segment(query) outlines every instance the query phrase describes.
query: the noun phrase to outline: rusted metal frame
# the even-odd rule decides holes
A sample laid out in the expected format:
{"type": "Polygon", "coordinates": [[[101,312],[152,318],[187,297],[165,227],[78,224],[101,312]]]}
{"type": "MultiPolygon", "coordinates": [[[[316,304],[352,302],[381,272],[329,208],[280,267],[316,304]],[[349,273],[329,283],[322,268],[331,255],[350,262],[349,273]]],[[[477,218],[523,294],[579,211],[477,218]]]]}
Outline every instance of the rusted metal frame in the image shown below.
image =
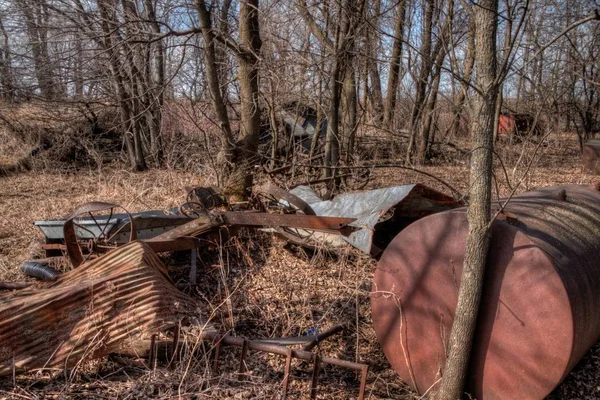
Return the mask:
{"type": "Polygon", "coordinates": [[[315,211],[312,208],[309,204],[297,196],[277,186],[271,182],[265,185],[258,188],[256,191],[271,195],[278,200],[284,200],[297,208],[301,211],[306,215],[316,215],[315,211]]]}
{"type": "Polygon", "coordinates": [[[133,219],[131,215],[127,210],[120,206],[112,203],[98,202],[89,202],[79,207],[69,216],[65,222],[63,230],[64,237],[67,254],[74,268],[82,264],[85,260],[79,246],[75,229],[74,219],[78,216],[87,213],[91,215],[92,212],[98,212],[107,210],[111,210],[111,216],[113,208],[122,208],[128,216],[131,228],[129,242],[136,240],[137,234],[135,228],[133,219]]]}
{"type": "Polygon", "coordinates": [[[248,350],[248,340],[244,339],[242,342],[241,346],[241,350],[240,361],[238,371],[238,381],[242,381],[246,379],[244,379],[244,375],[247,371],[246,367],[246,363],[245,363],[248,350]]]}
{"type": "Polygon", "coordinates": [[[156,344],[156,340],[157,336],[158,335],[154,334],[151,337],[150,345],[149,364],[149,368],[153,371],[155,370],[156,366],[157,353],[156,344]]]}
{"type": "Polygon", "coordinates": [[[224,225],[222,221],[218,220],[218,218],[213,218],[203,215],[178,227],[163,233],[149,240],[150,241],[156,241],[176,239],[184,237],[191,237],[199,235],[214,228],[224,225]]]}
{"type": "Polygon", "coordinates": [[[289,387],[289,383],[291,375],[291,362],[293,357],[293,353],[292,349],[288,348],[287,349],[286,356],[285,354],[286,360],[284,370],[284,378],[282,384],[282,397],[284,400],[287,396],[287,392],[289,387]]]}
{"type": "Polygon", "coordinates": [[[172,330],[173,335],[172,350],[173,353],[170,359],[167,367],[173,370],[179,361],[179,343],[180,339],[181,329],[180,325],[176,325],[172,330]]]}
{"type": "MultiPolygon", "coordinates": [[[[241,363],[245,361],[247,350],[254,350],[278,355],[286,357],[286,369],[291,369],[291,358],[297,358],[305,361],[312,362],[314,366],[311,381],[311,398],[315,398],[317,392],[318,376],[318,372],[321,364],[328,364],[353,370],[361,373],[361,380],[358,399],[360,400],[364,399],[368,369],[368,365],[319,355],[308,351],[293,349],[283,346],[266,343],[259,341],[225,335],[220,335],[214,332],[206,332],[202,334],[204,339],[213,340],[215,347],[213,363],[213,373],[218,373],[218,358],[220,355],[220,349],[223,344],[242,347],[242,354],[239,372],[241,371],[241,363]],[[314,373],[316,368],[317,374],[314,373]]],[[[284,399],[285,398],[289,381],[289,371],[285,371],[283,386],[282,390],[284,399]]]]}
{"type": "Polygon", "coordinates": [[[328,217],[322,217],[310,215],[288,214],[276,214],[243,212],[224,212],[219,214],[223,219],[226,225],[257,226],[278,227],[285,227],[314,230],[332,233],[341,233],[346,235],[352,232],[353,228],[347,226],[356,220],[352,218],[328,217]]]}
{"type": "Polygon", "coordinates": [[[317,335],[308,343],[302,347],[302,351],[309,351],[311,350],[320,343],[332,336],[343,331],[344,327],[343,325],[338,325],[322,333],[317,335]]]}
{"type": "Polygon", "coordinates": [[[149,240],[144,242],[155,252],[160,253],[172,251],[179,251],[190,250],[195,249],[201,247],[206,244],[201,240],[196,238],[191,237],[187,238],[182,238],[166,240],[149,240]]]}
{"type": "Polygon", "coordinates": [[[334,335],[343,331],[345,325],[337,325],[332,328],[324,332],[317,335],[311,335],[295,337],[276,338],[260,339],[254,341],[259,342],[287,346],[289,345],[302,344],[305,346],[301,350],[309,351],[321,342],[334,335]]]}
{"type": "Polygon", "coordinates": [[[315,354],[313,364],[313,368],[310,387],[310,399],[312,400],[316,399],[318,392],[318,378],[320,370],[320,364],[321,358],[319,354],[315,354]]]}

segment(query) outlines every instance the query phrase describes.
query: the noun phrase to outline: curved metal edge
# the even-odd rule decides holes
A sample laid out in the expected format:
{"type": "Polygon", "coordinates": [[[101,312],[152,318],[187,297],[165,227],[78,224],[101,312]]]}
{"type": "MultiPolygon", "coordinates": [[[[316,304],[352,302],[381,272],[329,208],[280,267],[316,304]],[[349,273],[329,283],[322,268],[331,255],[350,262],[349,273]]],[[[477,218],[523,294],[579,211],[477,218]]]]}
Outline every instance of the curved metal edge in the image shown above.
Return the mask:
{"type": "Polygon", "coordinates": [[[66,220],[64,224],[63,232],[67,255],[74,269],[79,266],[84,262],[84,259],[77,240],[75,229],[74,220],[76,217],[86,213],[96,212],[108,210],[114,208],[119,208],[123,209],[129,218],[130,230],[130,235],[129,242],[136,240],[137,234],[132,216],[124,207],[113,203],[95,201],[86,203],[76,208],[66,220]]]}
{"type": "Polygon", "coordinates": [[[272,182],[268,182],[268,183],[264,185],[257,188],[257,193],[263,193],[271,195],[278,199],[284,200],[288,202],[306,215],[316,215],[315,211],[312,208],[309,204],[297,196],[279,187],[272,182]]]}

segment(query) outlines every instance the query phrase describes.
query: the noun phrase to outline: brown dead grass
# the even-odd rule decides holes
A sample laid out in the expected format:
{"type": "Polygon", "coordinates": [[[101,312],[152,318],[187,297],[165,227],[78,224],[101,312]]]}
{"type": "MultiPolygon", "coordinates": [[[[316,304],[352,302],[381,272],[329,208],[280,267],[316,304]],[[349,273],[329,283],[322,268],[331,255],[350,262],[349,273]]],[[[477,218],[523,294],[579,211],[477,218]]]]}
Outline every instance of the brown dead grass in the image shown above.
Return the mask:
{"type": "MultiPolygon", "coordinates": [[[[371,325],[369,294],[375,261],[349,248],[335,255],[322,250],[309,254],[300,249],[288,248],[284,242],[265,233],[244,234],[226,244],[217,252],[203,252],[200,258],[200,285],[192,294],[202,300],[217,327],[253,338],[299,335],[314,327],[325,330],[337,324],[348,325],[347,331],[321,346],[322,354],[370,364],[367,393],[369,399],[412,399],[417,397],[390,368],[381,351],[371,325]]],[[[183,201],[183,186],[207,184],[207,180],[195,173],[169,170],[132,174],[121,169],[68,174],[49,171],[27,173],[0,179],[0,280],[23,280],[17,268],[27,257],[32,245],[42,237],[31,221],[66,216],[78,205],[87,201],[100,200],[121,204],[129,210],[164,209],[177,206],[183,201]]],[[[221,375],[211,380],[206,348],[183,362],[174,372],[160,367],[155,372],[106,360],[91,363],[75,373],[62,371],[48,371],[0,379],[0,398],[105,398],[136,399],[140,398],[267,399],[277,398],[283,376],[281,359],[253,353],[249,360],[249,380],[238,384],[235,374],[239,350],[224,347],[221,358],[221,375]]],[[[506,196],[519,181],[517,193],[539,186],[568,183],[591,183],[597,178],[581,173],[577,148],[573,136],[563,135],[553,138],[534,155],[535,143],[521,143],[501,148],[500,153],[506,161],[506,179],[501,165],[496,166],[499,196],[506,196]]],[[[554,393],[552,399],[598,398],[599,351],[597,346],[554,393]]],[[[359,383],[356,374],[343,369],[326,367],[320,375],[320,399],[355,399],[359,383]]],[[[447,193],[447,189],[437,181],[415,172],[394,168],[374,170],[374,178],[369,188],[420,182],[447,193]]],[[[464,194],[468,192],[467,161],[461,158],[435,161],[451,165],[427,165],[424,170],[441,178],[464,194]]],[[[311,366],[301,362],[294,362],[290,398],[307,399],[311,366]]],[[[188,260],[179,258],[166,260],[176,280],[185,280],[188,260]]],[[[190,353],[194,342],[186,345],[190,353]]]]}

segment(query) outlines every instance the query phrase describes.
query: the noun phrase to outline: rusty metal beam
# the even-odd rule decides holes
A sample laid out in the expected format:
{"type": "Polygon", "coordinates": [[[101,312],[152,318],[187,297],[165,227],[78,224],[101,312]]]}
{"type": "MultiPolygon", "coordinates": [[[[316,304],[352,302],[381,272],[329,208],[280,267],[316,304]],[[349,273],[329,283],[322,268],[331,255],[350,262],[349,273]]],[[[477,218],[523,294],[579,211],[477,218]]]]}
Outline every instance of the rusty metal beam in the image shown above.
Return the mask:
{"type": "Polygon", "coordinates": [[[353,218],[327,217],[322,217],[310,215],[290,214],[277,214],[242,212],[224,212],[220,214],[227,225],[251,226],[274,227],[285,227],[335,233],[341,233],[345,235],[352,233],[353,229],[347,225],[356,220],[353,218]]]}
{"type": "MultiPolygon", "coordinates": [[[[241,362],[248,356],[246,351],[251,350],[259,351],[278,355],[286,357],[286,368],[285,372],[282,397],[285,398],[287,394],[287,388],[289,383],[290,367],[290,359],[295,358],[314,363],[313,373],[313,377],[310,390],[311,398],[315,398],[317,393],[318,375],[320,364],[328,364],[353,370],[361,373],[360,385],[358,399],[363,400],[366,387],[366,383],[369,366],[365,364],[323,356],[308,351],[296,349],[291,349],[287,347],[263,342],[258,340],[249,340],[245,338],[219,334],[214,331],[206,331],[201,334],[202,339],[215,341],[215,353],[213,363],[213,372],[218,372],[220,349],[222,344],[237,346],[246,350],[242,352],[241,362]]],[[[239,372],[242,373],[241,363],[239,372]]]]}

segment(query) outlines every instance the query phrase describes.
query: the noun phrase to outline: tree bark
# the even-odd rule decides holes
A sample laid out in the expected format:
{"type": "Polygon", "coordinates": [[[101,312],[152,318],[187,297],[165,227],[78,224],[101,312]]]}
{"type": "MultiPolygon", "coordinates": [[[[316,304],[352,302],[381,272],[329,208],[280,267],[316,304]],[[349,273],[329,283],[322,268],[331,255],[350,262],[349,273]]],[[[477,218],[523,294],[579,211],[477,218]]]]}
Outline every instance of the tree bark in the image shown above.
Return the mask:
{"type": "Polygon", "coordinates": [[[449,132],[453,133],[459,126],[470,85],[475,58],[475,26],[474,21],[472,18],[469,24],[467,49],[464,60],[464,70],[457,99],[454,108],[454,113],[452,122],[449,129],[449,132]]]}
{"type": "Polygon", "coordinates": [[[426,96],[426,90],[429,76],[431,72],[432,56],[431,52],[432,44],[433,16],[435,5],[435,0],[426,0],[425,13],[421,49],[420,47],[421,64],[419,73],[416,84],[416,89],[415,102],[412,109],[410,127],[410,135],[406,155],[406,163],[411,165],[417,137],[417,128],[424,104],[426,96]]]}
{"type": "Polygon", "coordinates": [[[406,16],[406,4],[407,0],[399,0],[395,22],[393,48],[392,49],[392,55],[390,61],[390,69],[388,77],[387,91],[384,108],[384,125],[389,129],[391,129],[396,105],[396,99],[400,74],[400,70],[402,62],[402,52],[404,37],[404,28],[406,16]]]}
{"type": "Polygon", "coordinates": [[[421,164],[427,161],[430,157],[430,141],[433,118],[434,111],[436,105],[441,76],[441,71],[446,55],[448,42],[452,40],[451,33],[453,24],[454,6],[454,0],[448,0],[446,21],[442,30],[441,40],[436,45],[439,49],[434,50],[435,60],[433,66],[431,74],[432,80],[427,98],[426,103],[422,112],[421,123],[420,142],[417,160],[421,164]]]}
{"type": "Polygon", "coordinates": [[[102,45],[108,56],[113,86],[119,102],[121,125],[125,143],[131,165],[134,170],[141,171],[148,169],[146,165],[141,141],[141,137],[135,123],[134,111],[130,102],[135,96],[134,92],[129,91],[125,83],[129,80],[117,53],[114,43],[120,39],[114,40],[116,32],[110,22],[115,22],[114,10],[107,0],[97,0],[98,9],[101,17],[101,27],[103,34],[101,41],[102,45]]]}
{"type": "Polygon", "coordinates": [[[476,45],[476,76],[477,86],[480,91],[475,97],[475,103],[472,112],[472,151],[470,173],[470,201],[467,214],[469,226],[465,257],[459,290],[457,306],[448,346],[448,354],[440,388],[436,400],[455,400],[463,397],[463,389],[468,369],[482,291],[485,266],[490,242],[492,165],[494,118],[497,93],[496,70],[496,36],[498,0],[481,0],[473,8],[475,23],[476,45]]]}
{"type": "Polygon", "coordinates": [[[53,77],[53,71],[48,52],[47,27],[45,20],[47,10],[47,6],[44,0],[37,0],[33,1],[25,0],[18,0],[18,5],[25,18],[25,22],[27,30],[29,42],[33,56],[34,68],[41,96],[46,99],[54,99],[56,96],[56,88],[53,77]]]}
{"type": "Polygon", "coordinates": [[[0,49],[0,72],[1,98],[8,102],[13,102],[15,95],[15,89],[12,70],[11,55],[9,45],[9,36],[0,17],[0,33],[2,37],[2,41],[0,49]]]}
{"type": "Polygon", "coordinates": [[[225,103],[224,103],[220,86],[219,71],[217,63],[216,48],[216,36],[212,26],[211,15],[209,10],[206,5],[204,0],[196,0],[195,4],[198,13],[200,26],[205,46],[204,51],[204,57],[206,73],[206,78],[211,100],[221,131],[221,148],[219,156],[220,164],[231,163],[233,159],[234,140],[230,125],[230,122],[225,103]]]}
{"type": "Polygon", "coordinates": [[[239,50],[237,54],[238,64],[238,78],[240,85],[241,112],[240,117],[240,137],[235,147],[234,168],[228,178],[226,186],[226,192],[233,201],[241,201],[247,199],[253,184],[254,166],[258,158],[258,148],[260,131],[261,115],[259,100],[259,56],[262,44],[259,27],[258,0],[244,0],[240,2],[239,21],[239,50]]]}
{"type": "MultiPolygon", "coordinates": [[[[164,159],[162,133],[162,110],[164,105],[165,75],[165,50],[162,40],[158,40],[150,50],[153,51],[153,62],[148,64],[149,69],[148,78],[151,84],[151,87],[149,92],[152,96],[151,103],[148,109],[150,119],[151,151],[155,159],[157,166],[162,166],[164,159]],[[154,66],[154,71],[149,67],[154,66]]],[[[144,0],[144,5],[152,33],[158,37],[161,33],[161,28],[156,16],[156,14],[152,0],[144,0]]]]}

